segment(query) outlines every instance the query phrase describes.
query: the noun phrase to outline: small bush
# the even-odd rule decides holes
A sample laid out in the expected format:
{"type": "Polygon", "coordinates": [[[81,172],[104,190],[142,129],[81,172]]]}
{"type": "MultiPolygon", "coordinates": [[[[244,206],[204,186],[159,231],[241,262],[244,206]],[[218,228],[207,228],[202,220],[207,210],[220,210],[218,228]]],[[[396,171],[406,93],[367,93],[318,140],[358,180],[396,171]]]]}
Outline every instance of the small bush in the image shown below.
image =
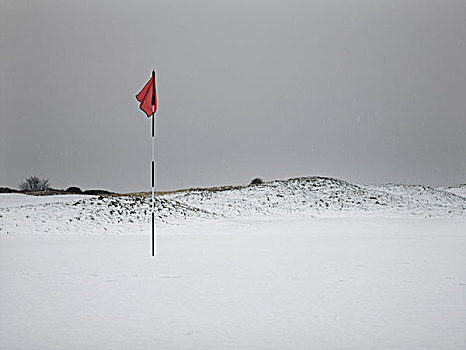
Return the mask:
{"type": "Polygon", "coordinates": [[[26,179],[19,185],[21,190],[26,191],[44,191],[50,188],[50,183],[48,179],[40,179],[40,178],[36,176],[32,176],[26,179]]]}
{"type": "Polygon", "coordinates": [[[82,192],[82,191],[79,187],[73,186],[69,187],[68,187],[65,192],[75,194],[81,194],[82,192]]]}
{"type": "Polygon", "coordinates": [[[264,182],[261,178],[257,177],[258,178],[254,178],[250,183],[250,185],[254,185],[261,184],[264,182]]]}

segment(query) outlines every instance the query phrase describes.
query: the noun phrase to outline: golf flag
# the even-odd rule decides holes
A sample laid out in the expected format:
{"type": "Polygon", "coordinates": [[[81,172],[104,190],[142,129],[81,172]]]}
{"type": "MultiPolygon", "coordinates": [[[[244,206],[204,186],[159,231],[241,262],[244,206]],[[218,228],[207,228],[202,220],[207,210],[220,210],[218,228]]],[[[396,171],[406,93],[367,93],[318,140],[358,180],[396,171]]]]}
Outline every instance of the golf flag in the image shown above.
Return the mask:
{"type": "Polygon", "coordinates": [[[136,95],[136,99],[140,102],[140,109],[145,112],[148,118],[153,115],[157,109],[157,101],[155,83],[155,71],[153,71],[151,79],[149,80],[140,92],[136,95]],[[152,106],[154,106],[154,111],[152,107],[152,106]]]}

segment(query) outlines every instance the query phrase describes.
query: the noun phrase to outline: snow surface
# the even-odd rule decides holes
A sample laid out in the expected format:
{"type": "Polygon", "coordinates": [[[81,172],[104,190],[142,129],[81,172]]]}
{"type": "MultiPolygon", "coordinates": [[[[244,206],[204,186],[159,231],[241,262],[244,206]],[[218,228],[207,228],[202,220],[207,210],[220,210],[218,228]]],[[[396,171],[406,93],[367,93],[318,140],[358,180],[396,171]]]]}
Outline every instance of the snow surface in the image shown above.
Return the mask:
{"type": "Polygon", "coordinates": [[[151,259],[149,235],[0,235],[0,349],[424,349],[466,349],[466,218],[264,218],[225,219],[177,226],[164,226],[159,230],[158,257],[151,259]]]}
{"type": "Polygon", "coordinates": [[[159,196],[156,201],[158,229],[158,257],[150,258],[150,197],[47,196],[39,197],[11,194],[0,194],[0,349],[413,349],[466,349],[466,198],[457,190],[410,185],[358,185],[335,179],[311,177],[240,187],[182,191],[159,196]]]}

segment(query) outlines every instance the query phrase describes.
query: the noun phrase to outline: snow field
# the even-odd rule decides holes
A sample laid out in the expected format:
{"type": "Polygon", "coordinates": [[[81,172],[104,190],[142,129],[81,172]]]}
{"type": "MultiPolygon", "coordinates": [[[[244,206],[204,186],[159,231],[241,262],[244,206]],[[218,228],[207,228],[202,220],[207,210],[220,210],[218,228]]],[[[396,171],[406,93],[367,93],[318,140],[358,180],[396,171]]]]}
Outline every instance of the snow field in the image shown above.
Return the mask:
{"type": "Polygon", "coordinates": [[[158,225],[158,257],[150,258],[150,196],[52,196],[38,197],[15,194],[0,194],[0,349],[358,349],[466,349],[466,201],[463,185],[438,189],[414,185],[358,185],[335,179],[312,177],[269,182],[261,185],[175,192],[156,197],[156,218],[158,225]]]}
{"type": "Polygon", "coordinates": [[[357,349],[462,349],[466,347],[466,218],[425,219],[417,218],[255,218],[251,217],[201,222],[179,226],[165,226],[159,229],[158,254],[155,260],[150,257],[150,238],[148,234],[135,236],[99,235],[0,235],[0,348],[6,349],[357,349]]]}

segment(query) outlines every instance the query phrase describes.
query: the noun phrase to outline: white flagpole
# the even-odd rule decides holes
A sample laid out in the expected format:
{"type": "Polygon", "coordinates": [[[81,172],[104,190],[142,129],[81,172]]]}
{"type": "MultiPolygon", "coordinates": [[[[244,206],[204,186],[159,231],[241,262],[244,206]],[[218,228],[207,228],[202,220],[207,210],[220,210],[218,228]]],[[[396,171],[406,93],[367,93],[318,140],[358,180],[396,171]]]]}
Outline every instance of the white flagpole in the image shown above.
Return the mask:
{"type": "Polygon", "coordinates": [[[152,161],[151,165],[152,171],[152,256],[155,257],[156,253],[156,236],[155,213],[155,201],[154,197],[155,185],[155,155],[154,151],[155,145],[155,71],[152,72],[153,83],[152,108],[153,112],[152,117],[152,161]]]}

